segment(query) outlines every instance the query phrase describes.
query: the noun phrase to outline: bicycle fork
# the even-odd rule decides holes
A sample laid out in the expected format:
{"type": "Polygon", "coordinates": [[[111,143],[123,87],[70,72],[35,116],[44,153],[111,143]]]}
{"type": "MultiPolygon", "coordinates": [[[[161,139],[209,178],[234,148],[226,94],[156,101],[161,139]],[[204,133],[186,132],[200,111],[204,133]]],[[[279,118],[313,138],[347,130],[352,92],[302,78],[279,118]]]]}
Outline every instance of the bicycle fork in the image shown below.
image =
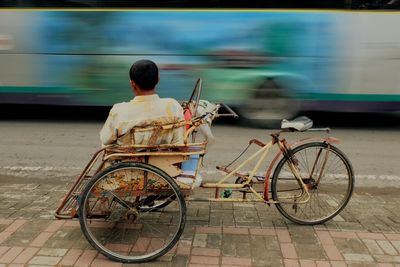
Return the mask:
{"type": "Polygon", "coordinates": [[[294,203],[292,204],[303,204],[307,203],[310,199],[310,195],[308,187],[306,183],[305,184],[302,177],[298,166],[298,162],[294,155],[292,150],[285,139],[283,139],[278,141],[278,145],[283,154],[288,160],[289,164],[288,164],[291,171],[294,176],[299,184],[300,187],[301,185],[302,190],[301,194],[294,196],[294,203]],[[305,199],[298,202],[297,201],[298,199],[302,199],[305,194],[305,199]]]}

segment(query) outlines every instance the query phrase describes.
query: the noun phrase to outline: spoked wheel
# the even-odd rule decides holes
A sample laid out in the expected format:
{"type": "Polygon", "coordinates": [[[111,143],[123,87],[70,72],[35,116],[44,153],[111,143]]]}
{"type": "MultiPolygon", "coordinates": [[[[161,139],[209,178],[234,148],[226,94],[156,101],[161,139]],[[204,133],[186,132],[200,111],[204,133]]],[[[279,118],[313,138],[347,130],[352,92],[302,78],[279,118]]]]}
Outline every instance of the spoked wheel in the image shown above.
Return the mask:
{"type": "Polygon", "coordinates": [[[151,197],[146,198],[146,199],[140,207],[140,210],[144,212],[148,211],[152,211],[153,212],[158,211],[163,208],[164,208],[173,202],[176,198],[175,194],[171,193],[173,194],[167,195],[169,194],[158,196],[160,195],[149,196],[151,197]]]}
{"type": "Polygon", "coordinates": [[[89,243],[100,252],[112,260],[127,263],[138,263],[150,261],[167,253],[178,241],[184,229],[186,218],[186,207],[183,196],[179,188],[170,176],[156,167],[143,163],[125,162],[113,165],[100,172],[88,183],[83,192],[79,210],[79,216],[81,228],[89,243]],[[166,205],[157,205],[158,201],[166,205]]]}
{"type": "Polygon", "coordinates": [[[306,191],[299,180],[295,177],[290,167],[288,158],[284,157],[278,164],[274,172],[272,180],[272,197],[274,201],[279,201],[276,206],[280,213],[288,219],[299,224],[306,224],[311,225],[324,223],[338,214],[347,204],[353,191],[354,183],[354,176],[352,167],[350,162],[344,154],[337,148],[322,142],[315,142],[302,145],[293,149],[293,156],[294,162],[308,193],[306,191]]]}

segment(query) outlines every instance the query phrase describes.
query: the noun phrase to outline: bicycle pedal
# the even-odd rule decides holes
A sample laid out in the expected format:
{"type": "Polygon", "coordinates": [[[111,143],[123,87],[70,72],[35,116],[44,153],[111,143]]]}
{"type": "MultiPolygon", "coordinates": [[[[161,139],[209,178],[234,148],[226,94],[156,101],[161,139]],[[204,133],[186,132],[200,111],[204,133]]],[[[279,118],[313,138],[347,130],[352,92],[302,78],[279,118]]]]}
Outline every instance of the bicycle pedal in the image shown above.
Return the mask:
{"type": "Polygon", "coordinates": [[[256,181],[262,182],[266,179],[265,178],[264,176],[253,176],[258,180],[256,181]]]}
{"type": "Polygon", "coordinates": [[[246,187],[242,189],[239,189],[239,192],[244,193],[252,193],[252,191],[248,188],[250,187],[246,187]]]}

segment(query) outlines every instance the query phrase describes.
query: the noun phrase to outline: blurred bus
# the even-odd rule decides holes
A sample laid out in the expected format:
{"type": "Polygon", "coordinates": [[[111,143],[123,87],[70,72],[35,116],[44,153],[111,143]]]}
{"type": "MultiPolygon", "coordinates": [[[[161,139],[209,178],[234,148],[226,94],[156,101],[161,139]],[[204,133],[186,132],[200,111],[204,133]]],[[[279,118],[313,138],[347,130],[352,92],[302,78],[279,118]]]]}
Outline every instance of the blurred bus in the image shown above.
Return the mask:
{"type": "Polygon", "coordinates": [[[378,112],[400,111],[400,33],[395,25],[400,25],[399,12],[360,12],[309,10],[234,9],[165,9],[151,10],[135,9],[123,10],[85,9],[52,10],[42,9],[0,9],[0,104],[34,104],[55,105],[110,106],[115,102],[128,101],[134,96],[129,89],[128,70],[135,60],[146,58],[153,60],[159,65],[161,79],[158,89],[160,95],[184,100],[188,98],[198,76],[204,79],[204,92],[202,98],[217,102],[223,102],[236,108],[245,119],[257,123],[266,124],[290,117],[301,111],[378,112]]]}

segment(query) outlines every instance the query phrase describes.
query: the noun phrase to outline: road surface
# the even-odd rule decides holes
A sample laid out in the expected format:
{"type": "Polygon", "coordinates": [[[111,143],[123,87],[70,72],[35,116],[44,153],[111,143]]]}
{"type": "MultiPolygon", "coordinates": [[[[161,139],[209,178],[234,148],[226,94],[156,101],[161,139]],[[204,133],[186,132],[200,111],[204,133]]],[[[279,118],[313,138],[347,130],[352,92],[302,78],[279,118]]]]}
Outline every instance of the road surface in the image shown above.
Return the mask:
{"type": "MultiPolygon", "coordinates": [[[[32,121],[0,121],[0,179],[13,179],[24,178],[53,180],[51,179],[70,181],[81,171],[92,155],[100,146],[98,133],[102,125],[102,122],[80,122],[64,121],[60,122],[32,121]]],[[[400,140],[399,129],[366,128],[352,129],[348,128],[334,129],[330,135],[340,139],[339,148],[344,151],[352,162],[356,176],[356,186],[400,187],[400,140]]],[[[272,131],[268,130],[248,128],[241,126],[217,124],[212,128],[217,141],[209,149],[202,172],[204,179],[211,180],[218,176],[214,166],[219,164],[223,165],[228,163],[246,147],[249,139],[256,138],[262,141],[267,142],[272,131]]],[[[286,135],[288,140],[294,140],[300,138],[323,136],[327,136],[327,133],[292,133],[286,135]]],[[[266,169],[262,167],[262,172],[266,169]]]]}

